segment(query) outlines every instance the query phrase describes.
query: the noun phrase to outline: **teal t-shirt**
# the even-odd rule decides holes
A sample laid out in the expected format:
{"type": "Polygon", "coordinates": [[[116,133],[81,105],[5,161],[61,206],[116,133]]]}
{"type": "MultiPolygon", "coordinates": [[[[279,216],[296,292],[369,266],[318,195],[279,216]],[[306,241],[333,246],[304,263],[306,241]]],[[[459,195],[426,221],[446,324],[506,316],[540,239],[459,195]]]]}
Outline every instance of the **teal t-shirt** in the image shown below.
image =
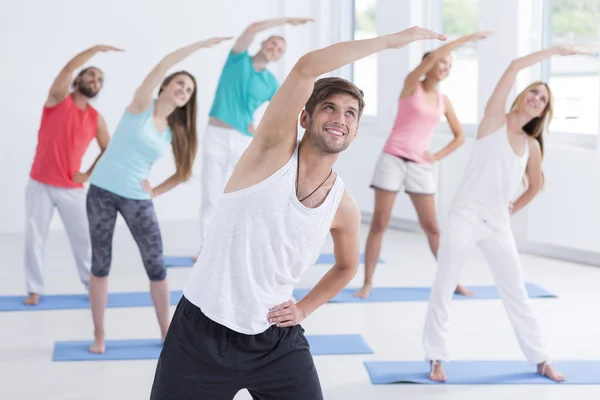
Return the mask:
{"type": "Polygon", "coordinates": [[[274,75],[269,70],[256,71],[253,66],[252,59],[247,51],[240,53],[235,53],[231,50],[223,68],[214,99],[209,115],[222,121],[237,130],[252,137],[247,128],[253,122],[255,110],[266,101],[270,101],[280,86],[274,75]]]}
{"type": "Polygon", "coordinates": [[[152,166],[165,152],[169,148],[172,141],[172,133],[169,127],[164,133],[158,131],[153,121],[154,100],[149,109],[139,114],[131,114],[125,111],[105,151],[97,163],[90,178],[90,183],[103,189],[129,199],[146,200],[151,198],[150,194],[142,189],[142,182],[149,177],[152,166]]]}

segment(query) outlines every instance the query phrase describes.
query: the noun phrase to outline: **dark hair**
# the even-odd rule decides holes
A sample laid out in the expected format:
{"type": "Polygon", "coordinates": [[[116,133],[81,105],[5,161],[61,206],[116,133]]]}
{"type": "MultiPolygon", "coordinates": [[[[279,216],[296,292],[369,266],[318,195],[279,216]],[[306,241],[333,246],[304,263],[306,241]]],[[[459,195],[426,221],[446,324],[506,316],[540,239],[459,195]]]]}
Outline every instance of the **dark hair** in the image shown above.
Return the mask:
{"type": "Polygon", "coordinates": [[[166,86],[176,77],[180,75],[188,76],[193,82],[194,86],[194,90],[188,101],[183,107],[179,107],[174,110],[168,118],[168,123],[173,135],[172,140],[172,147],[174,155],[176,167],[176,175],[183,181],[187,181],[192,174],[193,164],[196,156],[197,148],[196,114],[197,106],[197,86],[195,78],[188,71],[178,71],[165,78],[159,91],[159,96],[165,86],[166,86]]]}
{"type": "Polygon", "coordinates": [[[425,52],[422,57],[422,61],[423,60],[432,52],[429,51],[427,52],[425,52]]]}
{"type": "Polygon", "coordinates": [[[311,117],[317,105],[321,103],[334,94],[346,94],[351,96],[357,100],[359,104],[358,113],[358,121],[360,118],[365,106],[364,95],[363,91],[354,84],[344,79],[336,77],[330,77],[317,80],[314,85],[313,91],[305,106],[306,110],[311,117]]]}

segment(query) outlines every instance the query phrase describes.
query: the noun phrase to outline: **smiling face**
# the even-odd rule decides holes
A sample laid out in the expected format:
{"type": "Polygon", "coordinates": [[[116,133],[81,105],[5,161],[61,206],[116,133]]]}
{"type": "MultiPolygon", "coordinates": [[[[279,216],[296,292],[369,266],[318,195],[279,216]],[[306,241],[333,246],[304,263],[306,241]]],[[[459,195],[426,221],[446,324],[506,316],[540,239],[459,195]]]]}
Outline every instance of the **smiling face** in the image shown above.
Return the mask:
{"type": "Polygon", "coordinates": [[[286,41],[282,37],[278,36],[273,36],[262,42],[260,51],[269,62],[274,62],[279,60],[284,53],[286,49],[286,41]]]}
{"type": "Polygon", "coordinates": [[[434,79],[437,81],[441,81],[448,77],[452,66],[453,58],[450,53],[436,62],[432,69],[427,72],[426,76],[434,79]]]}
{"type": "Polygon", "coordinates": [[[537,117],[541,117],[544,112],[545,112],[550,101],[550,93],[547,86],[543,83],[531,85],[520,95],[519,109],[532,119],[537,117]]]}
{"type": "Polygon", "coordinates": [[[194,94],[196,89],[196,85],[192,77],[185,73],[175,73],[164,80],[159,96],[179,108],[185,106],[194,94]]]}
{"type": "Polygon", "coordinates": [[[104,77],[102,72],[98,68],[90,67],[80,72],[78,76],[74,79],[73,85],[77,91],[89,99],[94,98],[98,94],[101,89],[103,85],[103,81],[104,77]]]}
{"type": "Polygon", "coordinates": [[[317,105],[311,115],[304,109],[301,116],[301,126],[306,129],[305,133],[315,147],[326,153],[332,154],[341,152],[348,148],[356,137],[359,125],[359,103],[356,98],[348,94],[340,93],[336,93],[331,95],[317,105]]]}

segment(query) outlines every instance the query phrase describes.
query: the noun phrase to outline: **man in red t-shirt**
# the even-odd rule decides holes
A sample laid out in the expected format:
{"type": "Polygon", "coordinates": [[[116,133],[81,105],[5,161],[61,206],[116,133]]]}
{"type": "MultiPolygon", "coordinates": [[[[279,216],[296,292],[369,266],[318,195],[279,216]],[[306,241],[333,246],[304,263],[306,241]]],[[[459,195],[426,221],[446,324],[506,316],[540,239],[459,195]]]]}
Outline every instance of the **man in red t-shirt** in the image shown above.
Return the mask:
{"type": "Polygon", "coordinates": [[[82,52],[69,61],[54,80],[44,107],[38,134],[38,142],[26,192],[25,263],[26,286],[28,294],[24,304],[33,305],[37,304],[44,289],[43,271],[45,242],[55,207],[57,208],[69,239],[78,269],[80,279],[86,287],[89,279],[91,260],[90,236],[86,208],[86,190],[83,185],[89,177],[96,163],[109,142],[109,136],[104,119],[89,103],[99,92],[103,84],[103,74],[96,66],[84,69],[73,79],[73,73],[98,52],[120,51],[114,47],[98,45],[82,52]],[[93,138],[97,140],[101,153],[88,171],[84,173],[80,173],[81,160],[93,138]],[[73,90],[69,94],[69,85],[72,81],[73,90]]]}

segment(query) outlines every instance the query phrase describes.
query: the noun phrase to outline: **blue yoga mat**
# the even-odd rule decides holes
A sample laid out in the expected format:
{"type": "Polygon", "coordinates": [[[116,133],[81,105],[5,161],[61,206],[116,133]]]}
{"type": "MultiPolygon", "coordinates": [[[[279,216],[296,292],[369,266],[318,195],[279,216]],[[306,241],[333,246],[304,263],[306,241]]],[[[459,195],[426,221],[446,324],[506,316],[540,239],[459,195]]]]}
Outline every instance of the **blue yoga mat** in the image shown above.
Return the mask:
{"type": "MultiPolygon", "coordinates": [[[[55,343],[53,361],[79,361],[136,360],[158,359],[163,344],[160,339],[139,339],[137,340],[110,340],[106,342],[106,352],[102,354],[92,354],[88,350],[93,341],[61,341],[55,343]]],[[[373,354],[372,350],[360,335],[307,335],[306,337],[310,345],[312,355],[318,355],[373,354]]]]}
{"type": "MultiPolygon", "coordinates": [[[[193,257],[179,256],[164,256],[165,267],[190,267],[194,265],[193,257]]],[[[321,253],[315,264],[334,264],[335,260],[334,255],[330,253],[321,253]]],[[[360,260],[361,264],[364,264],[364,254],[360,254],[360,260]]],[[[379,259],[378,263],[384,263],[383,259],[379,259]]]]}
{"type": "MultiPolygon", "coordinates": [[[[360,288],[348,288],[344,289],[329,302],[334,303],[353,303],[376,302],[424,301],[428,301],[431,288],[427,287],[402,287],[392,288],[389,287],[385,288],[373,288],[370,296],[365,299],[356,298],[352,295],[357,292],[360,288]]],[[[453,298],[467,300],[494,299],[500,299],[496,286],[469,286],[468,289],[474,291],[475,295],[469,297],[455,294],[453,298]]],[[[558,296],[537,285],[530,283],[526,283],[526,287],[530,298],[554,298],[558,296]]],[[[309,293],[310,289],[295,289],[293,292],[294,297],[299,301],[309,293]]]]}
{"type": "MultiPolygon", "coordinates": [[[[66,295],[45,295],[41,296],[38,305],[32,306],[23,304],[25,296],[0,296],[0,311],[30,311],[53,310],[78,309],[83,309],[90,308],[89,298],[87,294],[70,294],[66,295]]],[[[149,292],[125,292],[121,293],[110,293],[107,308],[132,307],[140,307],[153,306],[152,300],[149,292]]],[[[176,305],[182,297],[182,291],[171,291],[170,296],[171,305],[176,305]]]]}
{"type": "MultiPolygon", "coordinates": [[[[443,383],[434,382],[428,379],[429,369],[429,363],[422,361],[384,361],[382,362],[363,362],[373,384],[413,383],[426,384],[452,384],[456,385],[463,384],[475,385],[480,384],[508,384],[512,385],[521,384],[557,384],[548,378],[538,375],[534,366],[530,365],[524,361],[453,361],[444,364],[444,369],[448,380],[443,383]]],[[[567,380],[560,384],[600,384],[600,361],[574,360],[552,362],[553,367],[564,374],[567,380]]]]}

